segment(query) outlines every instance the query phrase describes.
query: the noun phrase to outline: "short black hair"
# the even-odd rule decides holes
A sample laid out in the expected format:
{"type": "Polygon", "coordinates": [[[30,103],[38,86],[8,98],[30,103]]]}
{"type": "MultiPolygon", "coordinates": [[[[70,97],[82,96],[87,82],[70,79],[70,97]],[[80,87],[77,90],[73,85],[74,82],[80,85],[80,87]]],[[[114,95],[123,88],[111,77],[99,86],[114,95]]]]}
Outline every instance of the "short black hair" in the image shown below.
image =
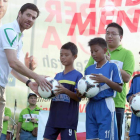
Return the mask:
{"type": "Polygon", "coordinates": [[[103,48],[107,48],[107,44],[105,40],[104,39],[100,37],[96,37],[96,38],[91,39],[88,43],[89,46],[96,45],[98,45],[102,47],[103,48]]]}
{"type": "Polygon", "coordinates": [[[69,42],[65,44],[60,48],[63,49],[70,50],[72,54],[73,55],[77,55],[78,54],[78,50],[76,45],[74,43],[70,42],[69,42]]]}
{"type": "Polygon", "coordinates": [[[19,11],[23,14],[27,9],[30,9],[37,12],[37,17],[38,17],[40,12],[36,5],[32,3],[27,3],[25,4],[21,7],[19,11]]]}
{"type": "Polygon", "coordinates": [[[119,33],[119,35],[122,35],[123,37],[123,28],[118,24],[114,22],[113,22],[109,24],[108,24],[106,28],[106,32],[109,27],[114,27],[118,29],[119,33]]]}
{"type": "Polygon", "coordinates": [[[35,93],[29,93],[28,95],[28,99],[32,96],[38,97],[37,96],[35,93]]]}

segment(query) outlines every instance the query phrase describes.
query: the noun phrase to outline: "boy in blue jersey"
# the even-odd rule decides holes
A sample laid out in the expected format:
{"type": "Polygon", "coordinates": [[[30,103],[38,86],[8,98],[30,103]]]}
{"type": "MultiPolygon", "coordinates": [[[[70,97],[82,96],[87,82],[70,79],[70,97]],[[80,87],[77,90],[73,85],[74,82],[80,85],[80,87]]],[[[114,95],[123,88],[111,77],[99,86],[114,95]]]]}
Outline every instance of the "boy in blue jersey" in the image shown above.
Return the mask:
{"type": "MultiPolygon", "coordinates": [[[[130,133],[129,131],[130,140],[140,140],[140,117],[138,117],[133,114],[132,115],[131,120],[130,133]]],[[[127,100],[129,103],[130,105],[131,103],[131,102],[134,96],[136,96],[136,94],[140,94],[140,74],[135,76],[134,77],[132,81],[131,86],[131,87],[127,96],[127,100]]]]}
{"type": "MultiPolygon", "coordinates": [[[[100,90],[98,94],[92,98],[90,98],[86,108],[86,139],[89,140],[118,140],[117,126],[116,122],[115,103],[114,105],[113,97],[115,97],[116,91],[121,92],[122,90],[122,83],[123,83],[120,72],[116,64],[112,63],[111,63],[106,59],[107,45],[105,40],[101,38],[94,38],[89,41],[90,51],[91,51],[91,55],[96,62],[96,64],[94,64],[88,67],[85,71],[85,75],[91,75],[92,73],[91,79],[95,80],[96,82],[100,84],[100,90]]],[[[78,90],[77,89],[78,97],[80,94],[78,90]]]]}
{"type": "Polygon", "coordinates": [[[49,117],[46,126],[44,136],[44,140],[56,140],[59,133],[60,133],[61,137],[61,140],[76,140],[76,134],[75,134],[77,127],[78,120],[79,104],[79,98],[77,97],[75,89],[77,86],[78,81],[81,79],[82,75],[81,73],[74,69],[74,61],[77,57],[78,50],[77,49],[76,45],[70,42],[68,42],[61,47],[60,54],[60,59],[61,63],[65,66],[64,71],[57,74],[56,74],[55,78],[58,82],[59,80],[60,85],[57,90],[56,89],[58,95],[56,97],[52,98],[50,109],[49,117]]]}

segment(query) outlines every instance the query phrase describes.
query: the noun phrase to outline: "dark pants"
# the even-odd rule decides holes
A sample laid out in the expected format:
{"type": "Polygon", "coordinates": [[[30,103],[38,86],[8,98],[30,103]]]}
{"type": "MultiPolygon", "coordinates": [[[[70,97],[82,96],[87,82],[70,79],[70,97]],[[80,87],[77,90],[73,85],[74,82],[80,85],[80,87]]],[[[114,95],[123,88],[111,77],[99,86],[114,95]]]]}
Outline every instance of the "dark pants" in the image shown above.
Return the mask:
{"type": "Polygon", "coordinates": [[[117,120],[118,134],[118,140],[121,140],[122,132],[122,126],[123,122],[124,114],[125,109],[123,108],[116,108],[116,116],[117,120]]]}

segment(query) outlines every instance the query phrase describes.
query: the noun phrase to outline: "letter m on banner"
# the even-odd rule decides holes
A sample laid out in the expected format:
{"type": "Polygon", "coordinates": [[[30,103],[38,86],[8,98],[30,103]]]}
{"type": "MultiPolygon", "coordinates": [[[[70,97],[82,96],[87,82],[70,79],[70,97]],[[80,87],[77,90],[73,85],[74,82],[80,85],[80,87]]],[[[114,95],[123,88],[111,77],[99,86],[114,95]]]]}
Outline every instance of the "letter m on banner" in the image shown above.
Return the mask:
{"type": "Polygon", "coordinates": [[[91,12],[87,17],[84,23],[82,22],[82,18],[81,13],[75,13],[75,14],[72,21],[68,34],[68,36],[72,36],[75,30],[76,26],[77,25],[78,25],[79,33],[81,36],[83,34],[86,29],[86,28],[88,25],[89,24],[90,24],[89,35],[91,35],[95,34],[95,16],[96,16],[95,12],[91,12]]]}

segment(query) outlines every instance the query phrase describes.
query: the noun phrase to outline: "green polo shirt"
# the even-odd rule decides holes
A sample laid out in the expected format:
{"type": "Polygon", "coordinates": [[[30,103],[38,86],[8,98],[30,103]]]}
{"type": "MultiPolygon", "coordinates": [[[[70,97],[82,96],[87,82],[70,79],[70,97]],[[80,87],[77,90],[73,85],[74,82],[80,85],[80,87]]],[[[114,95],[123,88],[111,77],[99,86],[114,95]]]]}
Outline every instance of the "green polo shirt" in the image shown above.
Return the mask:
{"type": "MultiPolygon", "coordinates": [[[[111,52],[109,49],[109,51],[111,56],[110,57],[111,62],[116,63],[119,67],[121,69],[125,71],[131,76],[133,74],[135,62],[134,59],[134,57],[131,51],[124,48],[120,45],[118,48],[111,52]]],[[[115,107],[120,108],[125,108],[126,96],[127,92],[126,94],[127,90],[126,92],[126,83],[124,83],[123,86],[122,92],[120,93],[117,92],[117,94],[115,98],[114,99],[115,103],[115,107]]],[[[85,69],[91,65],[95,63],[93,58],[91,56],[88,62],[88,64],[87,64],[85,69]]]]}
{"type": "MultiPolygon", "coordinates": [[[[2,133],[6,135],[7,133],[8,125],[8,121],[3,121],[3,126],[2,133]]],[[[4,116],[9,116],[10,119],[11,116],[11,110],[9,108],[5,107],[4,116]]]]}
{"type": "Polygon", "coordinates": [[[32,131],[35,127],[38,127],[38,123],[34,123],[34,125],[31,121],[27,120],[32,118],[30,117],[32,116],[33,119],[34,117],[38,122],[39,115],[39,111],[42,110],[42,109],[37,106],[32,110],[29,108],[29,105],[28,107],[22,110],[19,116],[19,122],[23,123],[22,124],[21,128],[28,131],[32,131]],[[30,109],[30,114],[29,112],[30,109]],[[29,115],[31,114],[31,116],[29,115]]]}

